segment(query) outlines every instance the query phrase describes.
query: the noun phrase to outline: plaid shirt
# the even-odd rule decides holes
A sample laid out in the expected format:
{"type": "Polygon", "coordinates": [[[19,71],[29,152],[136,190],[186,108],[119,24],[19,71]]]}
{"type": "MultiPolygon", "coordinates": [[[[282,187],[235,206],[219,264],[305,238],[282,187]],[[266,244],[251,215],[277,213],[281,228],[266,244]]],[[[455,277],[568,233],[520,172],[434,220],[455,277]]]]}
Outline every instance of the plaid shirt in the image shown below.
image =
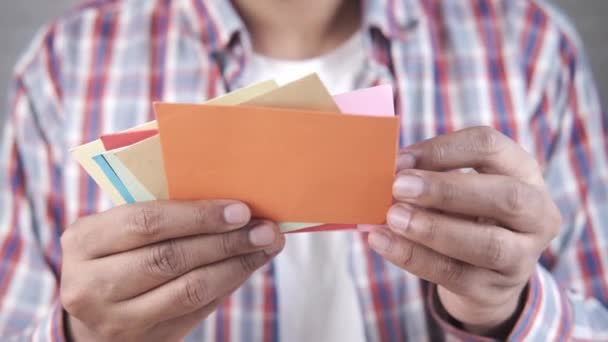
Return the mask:
{"type": "MultiPolygon", "coordinates": [[[[490,125],[510,136],[536,157],[543,169],[547,185],[563,216],[561,233],[544,253],[529,284],[527,302],[511,334],[511,340],[608,340],[608,171],[606,135],[607,126],[578,37],[567,19],[546,1],[502,0],[366,0],[363,22],[367,66],[358,79],[358,87],[390,82],[396,89],[396,106],[402,122],[401,146],[473,125],[490,125]]],[[[68,153],[69,148],[97,138],[102,133],[122,130],[152,119],[151,101],[200,102],[244,85],[240,81],[251,53],[249,36],[229,1],[175,0],[101,0],[85,3],[50,25],[38,37],[16,68],[0,154],[0,336],[17,339],[64,340],[62,312],[58,299],[61,253],[59,238],[63,230],[78,217],[109,208],[111,204],[68,153]]],[[[368,341],[477,339],[452,326],[432,309],[433,286],[386,262],[366,246],[364,234],[356,234],[350,245],[350,271],[356,287],[368,341]]],[[[273,264],[258,271],[191,334],[187,341],[273,341],[278,339],[277,298],[273,264]]]]}

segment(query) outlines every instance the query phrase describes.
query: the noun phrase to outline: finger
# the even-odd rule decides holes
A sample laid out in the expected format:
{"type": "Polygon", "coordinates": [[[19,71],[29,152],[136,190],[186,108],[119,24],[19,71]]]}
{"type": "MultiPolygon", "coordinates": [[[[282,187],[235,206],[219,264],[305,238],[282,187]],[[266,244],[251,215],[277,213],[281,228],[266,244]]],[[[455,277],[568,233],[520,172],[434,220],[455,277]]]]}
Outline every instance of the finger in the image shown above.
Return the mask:
{"type": "Polygon", "coordinates": [[[524,232],[545,233],[547,227],[557,225],[555,211],[552,207],[552,202],[546,193],[533,186],[514,178],[496,175],[447,173],[415,170],[407,170],[398,175],[393,185],[393,195],[396,199],[416,206],[435,209],[451,213],[477,217],[492,218],[509,228],[524,232]],[[548,219],[538,220],[540,216],[548,219]]]}
{"type": "Polygon", "coordinates": [[[100,257],[137,248],[146,245],[165,240],[202,234],[209,234],[227,232],[242,227],[248,223],[251,217],[250,209],[240,202],[223,200],[213,201],[154,201],[121,206],[99,214],[83,218],[65,232],[61,240],[83,255],[90,258],[100,257]]]}
{"type": "Polygon", "coordinates": [[[449,216],[434,212],[401,204],[392,206],[388,213],[387,221],[390,228],[393,232],[404,237],[409,240],[432,249],[436,252],[472,265],[505,273],[511,272],[518,266],[521,259],[526,252],[533,249],[536,254],[536,247],[530,245],[529,240],[507,229],[493,225],[484,224],[464,219],[449,216]]]}
{"type": "Polygon", "coordinates": [[[256,251],[275,247],[284,244],[284,238],[276,224],[268,221],[262,221],[242,229],[226,233],[202,235],[165,241],[127,252],[112,255],[105,258],[94,260],[96,268],[103,270],[102,283],[110,284],[109,299],[113,301],[119,301],[134,297],[204,265],[208,265],[240,255],[249,254],[256,251]],[[113,267],[113,265],[124,265],[124,267],[113,267]]]}
{"type": "Polygon", "coordinates": [[[445,287],[454,293],[465,296],[472,296],[479,292],[490,272],[465,263],[438,253],[428,248],[399,236],[388,230],[377,230],[369,233],[368,240],[371,248],[383,257],[397,266],[425,280],[445,287]]]}
{"type": "Polygon", "coordinates": [[[202,321],[217,309],[218,304],[221,300],[219,299],[204,307],[186,315],[172,319],[168,321],[160,323],[156,326],[154,328],[151,334],[153,336],[159,341],[182,341],[183,338],[202,321]]]}
{"type": "Polygon", "coordinates": [[[159,336],[159,341],[176,340],[180,340],[197,325],[212,313],[217,310],[218,306],[222,304],[238,287],[230,290],[226,295],[195,311],[185,315],[160,323],[154,327],[154,336],[159,336]],[[167,335],[170,332],[175,332],[176,330],[180,335],[173,334],[167,335]]]}
{"type": "Polygon", "coordinates": [[[474,127],[426,140],[410,146],[401,152],[401,156],[411,154],[415,160],[415,168],[424,170],[439,171],[471,167],[483,173],[498,174],[515,177],[538,184],[542,184],[542,176],[537,163],[527,152],[516,143],[501,133],[490,127],[474,127]]]}
{"type": "Polygon", "coordinates": [[[416,160],[413,154],[407,152],[407,150],[404,150],[398,154],[396,164],[397,172],[401,171],[402,170],[414,168],[416,163],[416,160]]]}
{"type": "Polygon", "coordinates": [[[121,302],[120,308],[127,311],[129,317],[141,317],[140,320],[144,320],[143,324],[148,324],[152,325],[188,314],[208,305],[217,299],[224,296],[235,287],[239,286],[257,269],[268,262],[280,251],[281,245],[279,249],[268,253],[263,251],[236,257],[214,264],[193,270],[174,280],[137,297],[121,302]]]}

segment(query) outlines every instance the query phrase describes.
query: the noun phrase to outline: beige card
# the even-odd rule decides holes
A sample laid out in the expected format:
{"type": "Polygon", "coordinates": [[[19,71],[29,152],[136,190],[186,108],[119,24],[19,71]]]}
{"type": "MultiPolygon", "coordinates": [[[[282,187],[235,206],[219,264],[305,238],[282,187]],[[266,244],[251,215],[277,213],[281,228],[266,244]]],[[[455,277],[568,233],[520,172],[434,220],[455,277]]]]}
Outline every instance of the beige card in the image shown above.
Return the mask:
{"type": "Polygon", "coordinates": [[[329,92],[316,73],[314,73],[284,85],[273,91],[268,92],[262,95],[242,103],[242,105],[248,105],[262,107],[283,108],[309,110],[331,112],[340,113],[340,110],[329,92]]]}
{"type": "Polygon", "coordinates": [[[72,155],[80,164],[99,186],[111,199],[117,206],[125,203],[125,201],[119,192],[105,175],[101,168],[99,167],[93,159],[93,157],[106,151],[105,150],[102,141],[98,139],[83,145],[81,145],[71,150],[72,155]]]}
{"type": "MultiPolygon", "coordinates": [[[[141,141],[115,153],[115,155],[124,165],[156,199],[168,199],[168,193],[160,144],[160,137],[158,134],[154,136],[141,141]]],[[[126,188],[130,188],[129,184],[125,184],[126,188]]],[[[122,179],[121,175],[118,177],[122,179]]]]}

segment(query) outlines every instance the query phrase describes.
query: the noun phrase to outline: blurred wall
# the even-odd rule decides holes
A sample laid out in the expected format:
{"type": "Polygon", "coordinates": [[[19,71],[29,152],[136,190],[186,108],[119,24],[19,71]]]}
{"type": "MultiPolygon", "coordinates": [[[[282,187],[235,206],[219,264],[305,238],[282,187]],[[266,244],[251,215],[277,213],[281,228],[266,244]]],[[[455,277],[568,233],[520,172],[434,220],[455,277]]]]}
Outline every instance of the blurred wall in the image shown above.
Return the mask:
{"type": "MultiPolygon", "coordinates": [[[[0,101],[1,107],[0,116],[5,113],[6,90],[10,77],[12,69],[19,55],[27,45],[38,28],[77,2],[77,0],[0,0],[0,101]]],[[[608,104],[608,39],[608,21],[604,18],[608,12],[608,0],[556,0],[573,18],[585,42],[595,70],[595,74],[604,102],[608,104]]]]}
{"type": "Polygon", "coordinates": [[[0,109],[0,119],[5,114],[7,89],[12,73],[13,68],[18,58],[34,36],[37,30],[78,2],[78,0],[0,0],[0,109]]]}
{"type": "Polygon", "coordinates": [[[555,0],[569,15],[573,20],[584,42],[593,67],[595,77],[604,105],[608,107],[608,21],[605,19],[608,12],[608,0],[555,0]]]}

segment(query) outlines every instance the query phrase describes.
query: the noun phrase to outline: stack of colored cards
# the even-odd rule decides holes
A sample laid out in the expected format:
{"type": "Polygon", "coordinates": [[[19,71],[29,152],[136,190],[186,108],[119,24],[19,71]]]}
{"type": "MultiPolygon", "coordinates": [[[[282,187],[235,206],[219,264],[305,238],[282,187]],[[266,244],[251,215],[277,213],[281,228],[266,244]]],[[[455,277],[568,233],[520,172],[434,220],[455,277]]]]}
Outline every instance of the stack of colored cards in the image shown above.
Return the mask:
{"type": "Polygon", "coordinates": [[[202,199],[234,199],[243,201],[251,207],[253,216],[280,222],[281,231],[318,231],[350,228],[357,224],[382,224],[392,201],[391,190],[398,144],[398,120],[394,115],[392,87],[379,86],[331,96],[315,73],[280,87],[272,80],[243,88],[201,104],[154,103],[157,120],[122,132],[102,136],[97,140],[72,149],[73,156],[117,205],[159,199],[193,200],[202,199]]]}

